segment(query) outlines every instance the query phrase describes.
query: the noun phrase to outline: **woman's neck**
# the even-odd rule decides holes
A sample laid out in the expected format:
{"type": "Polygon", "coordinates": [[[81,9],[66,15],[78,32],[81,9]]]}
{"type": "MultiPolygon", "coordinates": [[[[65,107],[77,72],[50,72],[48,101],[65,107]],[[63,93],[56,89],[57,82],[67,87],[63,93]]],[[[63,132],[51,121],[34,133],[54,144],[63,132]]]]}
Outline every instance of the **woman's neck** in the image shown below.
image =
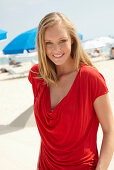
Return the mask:
{"type": "Polygon", "coordinates": [[[74,62],[72,59],[69,63],[62,65],[56,66],[57,74],[58,79],[59,78],[65,75],[67,75],[75,71],[74,62]]]}

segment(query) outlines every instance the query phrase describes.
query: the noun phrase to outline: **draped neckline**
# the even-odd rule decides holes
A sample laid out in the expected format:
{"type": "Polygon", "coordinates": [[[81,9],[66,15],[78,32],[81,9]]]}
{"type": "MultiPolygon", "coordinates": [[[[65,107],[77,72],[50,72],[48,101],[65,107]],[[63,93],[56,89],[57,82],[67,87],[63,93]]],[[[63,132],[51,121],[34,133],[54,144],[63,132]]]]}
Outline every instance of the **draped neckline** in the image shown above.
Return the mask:
{"type": "Polygon", "coordinates": [[[74,80],[68,92],[56,105],[52,110],[51,105],[51,99],[49,86],[47,84],[48,98],[49,104],[48,102],[49,106],[49,113],[52,114],[53,114],[56,109],[60,104],[64,102],[64,101],[70,94],[76,82],[79,75],[80,71],[81,68],[80,68],[76,75],[74,80]]]}

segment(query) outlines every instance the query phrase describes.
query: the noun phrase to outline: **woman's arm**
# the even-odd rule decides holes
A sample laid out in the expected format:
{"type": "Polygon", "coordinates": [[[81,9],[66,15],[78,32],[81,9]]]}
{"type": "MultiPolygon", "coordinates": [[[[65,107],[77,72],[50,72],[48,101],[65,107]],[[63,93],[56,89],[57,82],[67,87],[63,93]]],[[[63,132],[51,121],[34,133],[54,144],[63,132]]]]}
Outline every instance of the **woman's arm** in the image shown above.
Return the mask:
{"type": "Polygon", "coordinates": [[[97,165],[96,170],[107,170],[107,169],[112,158],[113,153],[114,149],[114,122],[113,115],[109,99],[108,94],[104,94],[106,95],[103,95],[97,98],[94,103],[94,108],[100,123],[103,131],[103,136],[102,145],[101,147],[99,160],[97,165]]]}

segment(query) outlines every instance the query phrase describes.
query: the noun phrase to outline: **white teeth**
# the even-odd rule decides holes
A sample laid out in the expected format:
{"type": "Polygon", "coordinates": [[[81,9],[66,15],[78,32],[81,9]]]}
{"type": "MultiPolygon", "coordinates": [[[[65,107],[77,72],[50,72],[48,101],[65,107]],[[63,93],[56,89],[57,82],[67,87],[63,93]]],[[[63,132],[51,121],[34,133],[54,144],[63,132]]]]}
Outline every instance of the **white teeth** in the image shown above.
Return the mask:
{"type": "Polygon", "coordinates": [[[54,57],[60,57],[64,54],[60,55],[54,55],[54,57]]]}

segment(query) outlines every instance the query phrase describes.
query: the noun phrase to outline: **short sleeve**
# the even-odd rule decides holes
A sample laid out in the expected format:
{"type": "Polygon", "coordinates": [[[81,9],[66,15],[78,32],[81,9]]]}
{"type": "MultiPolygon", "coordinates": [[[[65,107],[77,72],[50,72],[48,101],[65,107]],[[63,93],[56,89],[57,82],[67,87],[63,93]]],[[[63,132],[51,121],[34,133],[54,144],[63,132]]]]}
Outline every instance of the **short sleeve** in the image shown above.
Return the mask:
{"type": "Polygon", "coordinates": [[[32,84],[32,78],[31,69],[29,72],[28,79],[31,84],[32,84]]]}
{"type": "Polygon", "coordinates": [[[36,97],[38,92],[39,84],[38,74],[39,72],[38,68],[38,64],[36,64],[30,69],[28,77],[29,82],[33,85],[32,86],[34,97],[36,97]]]}
{"type": "Polygon", "coordinates": [[[82,87],[83,92],[86,96],[86,99],[88,96],[93,104],[96,98],[105,94],[108,93],[108,90],[104,76],[96,69],[90,66],[84,65],[81,67],[81,71],[82,83],[81,82],[83,89],[82,87]]]}
{"type": "Polygon", "coordinates": [[[93,104],[96,98],[105,94],[108,93],[108,90],[104,76],[96,70],[92,73],[94,74],[92,75],[90,80],[91,84],[91,88],[92,98],[93,104]]]}

